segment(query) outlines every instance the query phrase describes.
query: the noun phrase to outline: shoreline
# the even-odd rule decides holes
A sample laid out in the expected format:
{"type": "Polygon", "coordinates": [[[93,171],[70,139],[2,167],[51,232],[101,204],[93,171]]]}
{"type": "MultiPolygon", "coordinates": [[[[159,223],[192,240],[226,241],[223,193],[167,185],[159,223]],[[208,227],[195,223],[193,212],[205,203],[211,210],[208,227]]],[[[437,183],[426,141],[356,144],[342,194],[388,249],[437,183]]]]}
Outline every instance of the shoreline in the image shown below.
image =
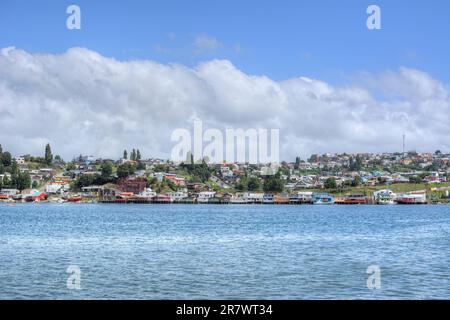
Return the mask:
{"type": "Polygon", "coordinates": [[[300,204],[294,203],[191,203],[173,202],[169,203],[161,202],[120,202],[108,201],[88,202],[84,201],[74,202],[56,202],[50,201],[28,202],[4,202],[0,201],[0,205],[6,205],[10,206],[17,205],[41,205],[45,204],[64,205],[96,205],[100,204],[105,205],[164,205],[171,206],[169,205],[183,206],[198,206],[196,205],[205,206],[213,205],[220,206],[304,206],[337,207],[346,207],[350,206],[365,207],[372,206],[381,207],[406,206],[435,206],[450,205],[450,203],[423,203],[401,204],[395,204],[385,205],[372,203],[360,204],[320,204],[304,203],[300,204]]]}

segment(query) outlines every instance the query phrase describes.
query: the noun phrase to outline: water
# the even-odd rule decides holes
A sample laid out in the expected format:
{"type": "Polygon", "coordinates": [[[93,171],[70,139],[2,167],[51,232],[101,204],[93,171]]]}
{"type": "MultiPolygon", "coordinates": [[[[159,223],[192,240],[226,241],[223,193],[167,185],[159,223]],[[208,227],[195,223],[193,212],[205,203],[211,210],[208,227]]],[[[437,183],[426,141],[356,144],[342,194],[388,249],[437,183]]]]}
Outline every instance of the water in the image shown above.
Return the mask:
{"type": "Polygon", "coordinates": [[[450,206],[364,206],[166,205],[24,204],[12,205],[0,204],[0,299],[450,299],[450,206]],[[381,271],[381,289],[367,289],[367,267],[378,264],[381,271]],[[66,282],[69,275],[66,271],[69,265],[79,266],[81,273],[81,290],[68,289],[66,282]]]}

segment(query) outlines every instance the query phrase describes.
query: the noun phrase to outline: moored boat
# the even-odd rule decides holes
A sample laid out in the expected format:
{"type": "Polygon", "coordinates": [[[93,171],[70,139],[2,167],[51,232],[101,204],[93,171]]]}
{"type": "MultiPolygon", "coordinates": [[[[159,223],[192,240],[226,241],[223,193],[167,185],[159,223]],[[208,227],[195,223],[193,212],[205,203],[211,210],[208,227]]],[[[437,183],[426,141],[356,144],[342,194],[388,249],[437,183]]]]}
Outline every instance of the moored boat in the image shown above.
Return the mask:
{"type": "Polygon", "coordinates": [[[315,205],[323,205],[334,204],[334,197],[331,195],[327,193],[313,193],[312,198],[312,203],[315,205]]]}

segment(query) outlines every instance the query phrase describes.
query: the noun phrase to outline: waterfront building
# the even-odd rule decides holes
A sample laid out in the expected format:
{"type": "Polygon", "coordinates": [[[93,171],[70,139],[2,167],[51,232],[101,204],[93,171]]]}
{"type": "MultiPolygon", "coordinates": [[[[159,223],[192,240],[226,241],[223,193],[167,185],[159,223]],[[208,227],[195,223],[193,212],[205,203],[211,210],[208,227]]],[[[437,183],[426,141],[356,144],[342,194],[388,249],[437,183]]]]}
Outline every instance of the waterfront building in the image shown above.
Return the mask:
{"type": "Polygon", "coordinates": [[[204,192],[199,192],[197,196],[197,202],[200,203],[208,203],[209,199],[215,196],[216,192],[212,191],[202,191],[204,192]]]}
{"type": "Polygon", "coordinates": [[[377,204],[383,205],[388,204],[394,204],[397,197],[397,195],[391,190],[387,189],[385,190],[381,190],[374,192],[373,197],[374,195],[374,202],[377,204]]]}

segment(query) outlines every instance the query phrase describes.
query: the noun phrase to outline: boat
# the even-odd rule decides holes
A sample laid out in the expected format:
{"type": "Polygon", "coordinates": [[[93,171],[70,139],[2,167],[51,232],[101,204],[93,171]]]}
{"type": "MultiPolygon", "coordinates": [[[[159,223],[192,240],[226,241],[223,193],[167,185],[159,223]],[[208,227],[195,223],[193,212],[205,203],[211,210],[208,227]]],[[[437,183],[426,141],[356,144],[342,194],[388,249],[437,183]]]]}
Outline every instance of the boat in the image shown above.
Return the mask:
{"type": "Polygon", "coordinates": [[[9,200],[9,195],[5,194],[0,194],[0,200],[9,200]]]}
{"type": "Polygon", "coordinates": [[[66,199],[66,201],[72,203],[81,202],[82,199],[81,196],[72,196],[74,197],[70,197],[66,199]]]}
{"type": "Polygon", "coordinates": [[[313,193],[312,198],[312,203],[315,205],[323,205],[334,204],[334,197],[331,195],[327,193],[313,193]]]}

